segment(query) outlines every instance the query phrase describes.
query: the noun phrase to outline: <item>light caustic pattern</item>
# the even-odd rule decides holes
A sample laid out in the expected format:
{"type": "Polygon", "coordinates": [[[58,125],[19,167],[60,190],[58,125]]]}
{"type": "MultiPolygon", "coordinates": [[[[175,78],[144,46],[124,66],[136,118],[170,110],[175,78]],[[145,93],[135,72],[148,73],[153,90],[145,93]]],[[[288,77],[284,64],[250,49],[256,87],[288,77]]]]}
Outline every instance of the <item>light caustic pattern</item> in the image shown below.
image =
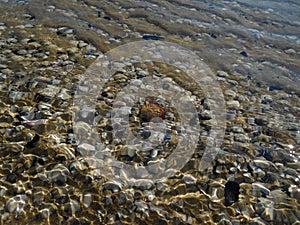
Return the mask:
{"type": "MultiPolygon", "coordinates": [[[[130,109],[139,98],[145,98],[149,96],[162,96],[175,107],[180,119],[180,133],[178,143],[169,156],[154,164],[143,166],[129,165],[114,158],[108,149],[113,147],[114,141],[109,145],[104,144],[100,139],[98,131],[93,126],[94,120],[82,118],[80,114],[85,111],[95,112],[95,107],[98,95],[114,73],[120,70],[119,66],[127,63],[138,62],[157,62],[176,67],[185,73],[190,83],[195,83],[200,87],[208,102],[214,120],[211,125],[208,141],[200,163],[199,170],[205,170],[215,158],[222,143],[225,129],[225,104],[222,92],[210,68],[192,51],[174,43],[158,41],[139,41],[123,45],[113,49],[100,57],[88,68],[79,85],[74,98],[74,110],[73,125],[78,144],[86,143],[93,147],[79,151],[81,154],[94,169],[109,179],[118,180],[127,185],[139,179],[149,179],[156,180],[172,176],[186,164],[192,156],[199,140],[200,127],[196,109],[189,92],[175,83],[166,83],[166,79],[153,78],[152,75],[137,79],[143,84],[137,89],[131,88],[134,79],[116,95],[115,102],[123,102],[126,106],[113,105],[110,115],[113,129],[113,137],[123,144],[131,147],[142,146],[140,151],[156,147],[157,143],[149,138],[145,140],[135,136],[129,128],[129,117],[130,109]],[[121,133],[126,133],[126,138],[119,135],[121,133]],[[122,126],[114,126],[121,121],[122,126]],[[128,113],[124,113],[126,107],[128,113]],[[87,127],[81,130],[80,127],[87,127]]],[[[157,122],[149,121],[151,133],[156,131],[165,132],[166,128],[162,119],[157,122]]]]}

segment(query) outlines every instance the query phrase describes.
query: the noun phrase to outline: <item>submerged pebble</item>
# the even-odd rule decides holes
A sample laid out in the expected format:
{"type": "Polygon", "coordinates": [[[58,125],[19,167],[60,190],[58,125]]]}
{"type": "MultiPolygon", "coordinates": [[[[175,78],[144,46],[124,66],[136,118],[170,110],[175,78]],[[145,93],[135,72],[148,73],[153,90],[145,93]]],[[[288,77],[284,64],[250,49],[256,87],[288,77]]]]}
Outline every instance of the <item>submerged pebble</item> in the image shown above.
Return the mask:
{"type": "Polygon", "coordinates": [[[28,204],[28,199],[26,195],[17,195],[13,197],[9,198],[6,204],[6,208],[9,212],[17,214],[23,213],[26,211],[24,211],[26,207],[28,204]]]}
{"type": "Polygon", "coordinates": [[[238,201],[239,195],[239,184],[237,182],[233,181],[228,181],[225,185],[224,195],[225,199],[225,205],[228,206],[229,206],[238,201]]]}

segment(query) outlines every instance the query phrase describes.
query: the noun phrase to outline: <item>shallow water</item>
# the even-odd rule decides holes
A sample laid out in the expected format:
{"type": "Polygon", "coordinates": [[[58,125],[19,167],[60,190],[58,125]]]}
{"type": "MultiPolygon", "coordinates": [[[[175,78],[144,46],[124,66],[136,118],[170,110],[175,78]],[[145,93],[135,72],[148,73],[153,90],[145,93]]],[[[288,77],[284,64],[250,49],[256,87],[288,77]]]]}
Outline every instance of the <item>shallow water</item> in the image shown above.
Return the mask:
{"type": "Polygon", "coordinates": [[[108,51],[101,44],[102,38],[111,36],[119,42],[127,42],[129,32],[121,28],[125,23],[134,33],[131,39],[147,33],[166,36],[166,40],[173,40],[179,42],[182,37],[189,37],[191,40],[183,44],[199,52],[200,56],[204,58],[209,65],[213,67],[216,60],[218,68],[225,68],[231,71],[235,71],[245,74],[249,73],[259,81],[265,81],[270,85],[275,85],[298,92],[297,84],[299,83],[299,55],[286,55],[284,51],[293,47],[297,53],[299,49],[300,38],[299,31],[299,5],[295,2],[291,1],[286,2],[262,1],[258,4],[247,1],[238,1],[233,3],[229,1],[224,1],[217,3],[210,2],[204,3],[197,1],[172,1],[160,3],[159,1],[108,2],[86,1],[76,5],[76,1],[72,3],[66,4],[61,1],[49,1],[45,4],[41,5],[39,1],[30,1],[27,6],[29,11],[45,24],[56,26],[64,24],[74,25],[79,36],[91,41],[103,51],[108,51]],[[240,57],[239,53],[245,49],[250,57],[244,58],[240,57]],[[56,6],[56,10],[46,10],[51,5],[56,6]],[[208,35],[214,34],[217,38],[213,41],[208,35]],[[91,33],[84,37],[86,32],[91,33]],[[104,21],[100,17],[105,17],[104,21]]]}
{"type": "MultiPolygon", "coordinates": [[[[297,224],[300,219],[300,152],[300,103],[299,99],[300,71],[300,4],[297,0],[281,1],[277,0],[253,1],[248,0],[226,1],[198,1],[187,0],[163,1],[159,0],[143,1],[50,0],[46,1],[31,0],[20,1],[0,0],[0,7],[0,82],[1,109],[0,120],[1,141],[0,146],[0,224],[297,224]],[[200,120],[199,143],[192,157],[181,170],[175,171],[169,179],[152,181],[142,169],[137,177],[146,176],[141,180],[126,179],[126,172],[114,180],[107,176],[112,168],[95,169],[97,149],[106,152],[108,148],[98,146],[92,137],[87,144],[73,134],[88,136],[89,119],[94,111],[85,109],[77,115],[85,122],[73,127],[72,117],[76,111],[76,101],[84,101],[84,95],[76,98],[76,90],[85,72],[99,56],[118,46],[141,40],[159,40],[173,42],[192,50],[211,70],[223,94],[226,105],[226,124],[223,141],[218,156],[205,171],[199,170],[204,149],[209,145],[214,125],[220,125],[216,119],[215,109],[207,101],[205,90],[191,83],[185,72],[163,64],[138,64],[134,62],[120,62],[124,67],[107,82],[97,97],[96,112],[98,122],[97,126],[101,141],[112,148],[111,152],[118,160],[129,163],[151,164],[169,155],[185,132],[180,127],[178,113],[169,100],[157,96],[149,102],[142,98],[135,102],[130,114],[130,125],[138,138],[149,136],[142,113],[152,117],[157,116],[167,125],[168,136],[158,130],[154,132],[163,144],[150,151],[143,147],[134,149],[113,140],[113,130],[125,124],[112,125],[110,115],[117,92],[133,79],[138,85],[143,76],[165,79],[166,85],[177,84],[191,95],[200,120]],[[89,159],[83,154],[85,150],[91,155],[89,159]],[[143,108],[149,108],[149,112],[143,112],[143,108]]],[[[86,90],[83,82],[81,92],[86,90]]],[[[182,69],[186,65],[178,65],[182,69]]]]}

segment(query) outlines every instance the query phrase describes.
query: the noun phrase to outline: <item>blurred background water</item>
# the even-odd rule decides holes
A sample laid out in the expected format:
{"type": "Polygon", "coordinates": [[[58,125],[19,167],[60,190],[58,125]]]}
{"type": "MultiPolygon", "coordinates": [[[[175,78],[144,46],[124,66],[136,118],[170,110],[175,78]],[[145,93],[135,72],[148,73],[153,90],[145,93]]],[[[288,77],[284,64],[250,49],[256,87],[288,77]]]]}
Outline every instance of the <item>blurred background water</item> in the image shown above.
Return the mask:
{"type": "Polygon", "coordinates": [[[176,39],[191,38],[191,43],[186,42],[182,44],[197,51],[211,67],[220,68],[238,72],[256,79],[260,82],[264,82],[276,88],[298,91],[300,65],[299,60],[299,52],[300,36],[299,32],[300,20],[300,3],[296,1],[248,1],[244,0],[236,1],[183,1],[179,0],[173,1],[109,1],[58,1],[54,0],[46,1],[30,0],[26,1],[2,1],[2,8],[24,7],[25,11],[32,13],[35,17],[35,22],[52,27],[57,27],[66,25],[74,28],[78,36],[91,42],[104,52],[111,48],[103,45],[103,40],[111,38],[117,39],[119,44],[134,40],[146,34],[161,35],[167,40],[181,42],[176,39]],[[241,58],[239,53],[244,51],[248,54],[241,58]],[[121,31],[121,26],[126,26],[130,29],[121,31]],[[211,38],[207,39],[208,34],[211,38]]]}

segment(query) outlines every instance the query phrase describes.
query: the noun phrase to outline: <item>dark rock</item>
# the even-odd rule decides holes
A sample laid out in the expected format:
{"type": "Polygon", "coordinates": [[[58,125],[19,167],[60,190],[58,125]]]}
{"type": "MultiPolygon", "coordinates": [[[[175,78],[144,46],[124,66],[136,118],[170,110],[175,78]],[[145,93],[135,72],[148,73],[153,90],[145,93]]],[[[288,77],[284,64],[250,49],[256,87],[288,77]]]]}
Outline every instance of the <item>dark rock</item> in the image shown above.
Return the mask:
{"type": "Polygon", "coordinates": [[[268,87],[269,91],[280,90],[284,89],[283,88],[279,86],[274,86],[272,85],[268,87]]]}
{"type": "Polygon", "coordinates": [[[27,143],[26,146],[27,147],[31,148],[36,146],[37,142],[40,140],[40,136],[37,134],[36,133],[32,140],[27,143]]]}
{"type": "Polygon", "coordinates": [[[69,201],[69,194],[67,190],[68,189],[57,187],[55,187],[51,192],[51,197],[56,201],[61,204],[61,203],[65,203],[69,201]]]}
{"type": "Polygon", "coordinates": [[[6,181],[7,181],[11,183],[15,183],[17,181],[18,177],[18,175],[13,173],[9,173],[6,177],[6,181]]]}
{"type": "Polygon", "coordinates": [[[289,126],[288,130],[291,131],[299,131],[300,129],[296,126],[298,125],[293,125],[289,126]]]}
{"type": "Polygon", "coordinates": [[[229,206],[235,202],[239,201],[238,200],[239,194],[239,184],[237,182],[233,181],[228,181],[225,185],[224,198],[225,196],[225,206],[229,206]]]}
{"type": "Polygon", "coordinates": [[[91,51],[87,51],[86,54],[87,55],[92,55],[96,56],[98,54],[96,53],[91,51]]]}
{"type": "Polygon", "coordinates": [[[244,51],[243,51],[239,53],[241,54],[241,55],[245,57],[248,57],[248,54],[244,51]]]}
{"type": "Polygon", "coordinates": [[[259,153],[258,158],[259,156],[263,156],[266,160],[271,161],[272,161],[273,158],[271,153],[271,149],[265,148],[261,148],[260,151],[260,155],[259,153]]]}
{"type": "Polygon", "coordinates": [[[213,33],[211,33],[210,36],[211,37],[215,39],[217,38],[217,35],[213,33]]]}
{"type": "Polygon", "coordinates": [[[106,97],[108,97],[108,93],[105,91],[104,90],[101,94],[101,96],[106,97]]]}
{"type": "Polygon", "coordinates": [[[171,136],[168,134],[166,134],[164,138],[164,142],[167,142],[171,140],[171,136]]]}
{"type": "Polygon", "coordinates": [[[110,21],[111,19],[112,18],[108,16],[104,16],[103,18],[110,21]]]}
{"type": "Polygon", "coordinates": [[[155,35],[143,35],[143,39],[146,40],[160,40],[164,39],[164,37],[155,35]]]}
{"type": "Polygon", "coordinates": [[[145,130],[144,129],[141,135],[143,139],[148,139],[151,135],[151,131],[145,130]]]}
{"type": "Polygon", "coordinates": [[[255,122],[257,125],[264,126],[268,124],[268,121],[266,119],[262,118],[255,118],[255,122]]]}

